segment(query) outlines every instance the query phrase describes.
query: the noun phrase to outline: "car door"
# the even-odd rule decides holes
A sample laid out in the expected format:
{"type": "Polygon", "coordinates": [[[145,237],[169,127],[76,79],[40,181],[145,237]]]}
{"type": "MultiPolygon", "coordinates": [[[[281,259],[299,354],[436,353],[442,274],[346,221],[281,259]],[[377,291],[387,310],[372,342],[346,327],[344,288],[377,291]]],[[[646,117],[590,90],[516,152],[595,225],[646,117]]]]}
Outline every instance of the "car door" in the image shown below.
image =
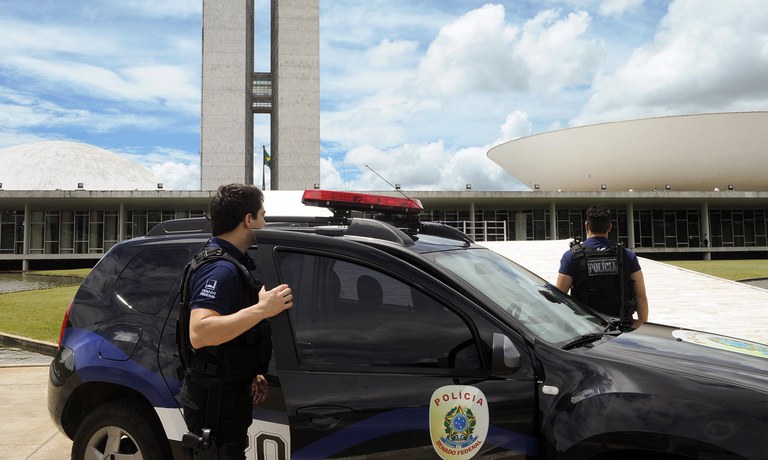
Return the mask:
{"type": "Polygon", "coordinates": [[[537,457],[538,451],[535,422],[535,386],[532,365],[524,342],[483,310],[436,279],[394,257],[373,250],[368,254],[278,248],[271,251],[278,279],[291,285],[295,304],[288,314],[273,319],[277,371],[290,422],[292,458],[339,458],[378,453],[381,458],[435,458],[435,454],[454,452],[453,458],[469,458],[477,454],[509,458],[537,457]],[[490,376],[491,349],[494,337],[505,336],[519,352],[519,364],[504,378],[490,376]]]}

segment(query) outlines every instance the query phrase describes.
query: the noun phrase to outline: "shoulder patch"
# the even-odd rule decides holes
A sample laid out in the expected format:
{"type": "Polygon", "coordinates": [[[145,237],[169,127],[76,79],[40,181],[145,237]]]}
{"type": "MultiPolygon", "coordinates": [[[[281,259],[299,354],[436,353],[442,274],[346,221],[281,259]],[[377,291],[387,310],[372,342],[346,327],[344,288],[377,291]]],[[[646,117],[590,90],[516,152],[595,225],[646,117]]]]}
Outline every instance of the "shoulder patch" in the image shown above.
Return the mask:
{"type": "Polygon", "coordinates": [[[214,279],[210,278],[206,280],[203,288],[200,293],[201,296],[211,298],[216,298],[216,288],[218,281],[214,279]]]}

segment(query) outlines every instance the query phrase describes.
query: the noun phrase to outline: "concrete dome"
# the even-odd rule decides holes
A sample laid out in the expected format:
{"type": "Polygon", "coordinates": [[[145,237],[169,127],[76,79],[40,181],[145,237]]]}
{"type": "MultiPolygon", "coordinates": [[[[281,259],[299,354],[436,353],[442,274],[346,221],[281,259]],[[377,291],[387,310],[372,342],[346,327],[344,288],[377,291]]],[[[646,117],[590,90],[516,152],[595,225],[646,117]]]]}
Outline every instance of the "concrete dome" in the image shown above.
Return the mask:
{"type": "Polygon", "coordinates": [[[106,191],[117,190],[156,190],[161,181],[153,174],[143,167],[110,151],[86,144],[66,141],[44,141],[19,145],[0,149],[0,182],[4,190],[77,190],[79,182],[83,184],[81,189],[106,191]]]}

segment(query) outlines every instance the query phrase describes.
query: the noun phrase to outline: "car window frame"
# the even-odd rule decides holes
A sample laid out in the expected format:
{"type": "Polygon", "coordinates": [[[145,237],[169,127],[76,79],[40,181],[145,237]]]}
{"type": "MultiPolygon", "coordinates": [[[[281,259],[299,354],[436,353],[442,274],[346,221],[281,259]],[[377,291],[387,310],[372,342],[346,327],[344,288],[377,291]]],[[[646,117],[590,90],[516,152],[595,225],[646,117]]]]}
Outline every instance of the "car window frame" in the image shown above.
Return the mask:
{"type": "MultiPolygon", "coordinates": [[[[462,321],[469,332],[476,348],[480,350],[483,343],[477,328],[470,316],[437,293],[425,289],[421,285],[394,268],[387,268],[379,264],[372,263],[368,260],[342,253],[299,247],[280,246],[273,249],[273,254],[276,273],[280,282],[288,281],[280,266],[279,254],[286,253],[309,255],[340,260],[362,266],[390,277],[402,283],[412,289],[417,289],[444,307],[448,309],[462,321]]],[[[294,348],[294,356],[297,368],[303,371],[369,373],[400,374],[404,373],[420,375],[451,376],[466,378],[486,378],[490,371],[490,361],[479,351],[480,365],[477,369],[437,368],[426,368],[402,366],[360,366],[340,364],[309,364],[301,362],[296,335],[296,326],[289,312],[288,319],[291,343],[294,348]]],[[[388,254],[386,256],[403,270],[409,268],[432,278],[429,274],[420,271],[417,267],[403,262],[388,254]]]]}

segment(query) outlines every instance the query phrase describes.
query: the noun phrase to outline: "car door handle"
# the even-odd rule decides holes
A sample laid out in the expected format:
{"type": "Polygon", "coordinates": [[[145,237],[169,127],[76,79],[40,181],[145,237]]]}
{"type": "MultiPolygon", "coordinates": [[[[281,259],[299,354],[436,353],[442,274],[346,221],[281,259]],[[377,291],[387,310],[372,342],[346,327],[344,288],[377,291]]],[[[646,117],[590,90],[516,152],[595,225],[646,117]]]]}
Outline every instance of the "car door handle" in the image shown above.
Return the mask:
{"type": "Polygon", "coordinates": [[[316,428],[322,430],[329,430],[335,428],[341,421],[344,416],[351,413],[352,409],[341,406],[313,406],[297,409],[297,415],[307,417],[311,425],[316,428]]]}

